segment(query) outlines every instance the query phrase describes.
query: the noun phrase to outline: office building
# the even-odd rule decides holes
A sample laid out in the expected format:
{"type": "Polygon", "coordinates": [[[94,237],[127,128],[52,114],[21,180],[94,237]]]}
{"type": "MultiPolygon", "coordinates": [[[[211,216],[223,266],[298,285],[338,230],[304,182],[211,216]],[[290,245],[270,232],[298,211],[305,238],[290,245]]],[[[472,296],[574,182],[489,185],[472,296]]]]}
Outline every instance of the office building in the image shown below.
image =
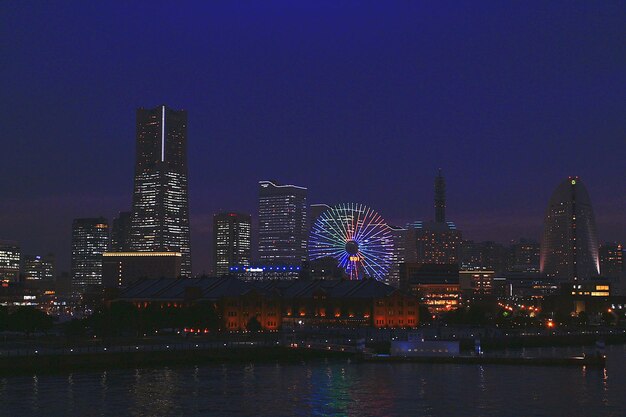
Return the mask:
{"type": "Polygon", "coordinates": [[[187,112],[183,110],[177,111],[164,105],[151,109],[137,109],[136,156],[133,201],[131,220],[131,242],[130,247],[132,251],[157,252],[182,252],[181,273],[183,277],[191,277],[191,257],[188,194],[187,151],[187,112]]]}
{"type": "Polygon", "coordinates": [[[331,208],[328,204],[314,204],[310,205],[309,209],[310,219],[310,226],[312,227],[315,223],[321,214],[322,214],[326,211],[331,208]]]}
{"type": "Polygon", "coordinates": [[[474,270],[465,270],[459,271],[459,277],[460,289],[464,300],[468,301],[482,298],[494,295],[494,285],[495,271],[484,269],[478,269],[474,270]]]}
{"type": "Polygon", "coordinates": [[[25,280],[53,281],[55,277],[55,257],[51,253],[45,256],[33,255],[25,255],[24,257],[22,270],[25,280]]]}
{"type": "Polygon", "coordinates": [[[461,295],[458,265],[452,264],[432,264],[410,263],[403,263],[400,267],[400,289],[419,298],[421,304],[426,306],[430,313],[437,314],[457,309],[460,305],[461,301],[461,295]]]}
{"type": "Polygon", "coordinates": [[[407,225],[407,228],[413,229],[409,234],[409,238],[415,238],[414,242],[409,239],[407,247],[407,260],[421,263],[444,264],[455,264],[459,263],[459,247],[462,241],[462,235],[453,222],[446,220],[446,211],[445,180],[440,169],[434,183],[435,195],[435,221],[425,222],[420,221],[407,225]]]}
{"type": "Polygon", "coordinates": [[[132,213],[127,211],[119,213],[118,217],[114,218],[111,229],[111,252],[125,252],[130,251],[131,243],[130,237],[131,235],[131,221],[132,213]]]}
{"type": "Polygon", "coordinates": [[[400,286],[400,265],[408,261],[406,255],[407,249],[408,229],[394,226],[389,226],[391,231],[391,235],[393,243],[392,262],[386,281],[387,284],[397,288],[400,286]]]}
{"type": "Polygon", "coordinates": [[[623,246],[618,243],[607,243],[599,247],[600,271],[603,278],[620,278],[624,271],[623,252],[623,246]]]}
{"type": "Polygon", "coordinates": [[[293,185],[282,185],[274,181],[259,181],[259,238],[258,255],[261,263],[271,265],[300,265],[307,260],[307,249],[309,228],[307,218],[307,188],[293,185]]]}
{"type": "Polygon", "coordinates": [[[219,277],[230,274],[230,268],[234,266],[249,266],[251,261],[251,216],[247,214],[228,212],[215,214],[213,218],[213,269],[214,275],[219,277]]]}
{"type": "Polygon", "coordinates": [[[12,241],[0,241],[0,280],[5,281],[17,282],[19,280],[20,270],[20,259],[21,255],[19,243],[12,241]]]}
{"type": "Polygon", "coordinates": [[[82,293],[90,288],[102,286],[102,254],[108,250],[109,238],[109,228],[107,220],[102,217],[98,218],[82,218],[74,220],[72,226],[72,257],[71,261],[72,287],[74,292],[82,293]]]}
{"type": "Polygon", "coordinates": [[[556,188],[549,202],[545,217],[543,239],[541,243],[540,264],[541,273],[550,279],[555,279],[559,281],[574,281],[591,279],[599,274],[598,240],[594,215],[588,192],[579,177],[569,177],[556,188]]]}
{"type": "Polygon", "coordinates": [[[172,278],[178,278],[181,273],[181,268],[182,254],[179,252],[105,252],[102,257],[103,269],[103,283],[106,288],[125,287],[133,284],[141,279],[172,278]]]}
{"type": "Polygon", "coordinates": [[[511,264],[509,269],[513,271],[526,272],[539,272],[540,256],[540,247],[539,243],[531,240],[522,239],[517,243],[513,244],[511,248],[511,258],[512,256],[511,264]]]}

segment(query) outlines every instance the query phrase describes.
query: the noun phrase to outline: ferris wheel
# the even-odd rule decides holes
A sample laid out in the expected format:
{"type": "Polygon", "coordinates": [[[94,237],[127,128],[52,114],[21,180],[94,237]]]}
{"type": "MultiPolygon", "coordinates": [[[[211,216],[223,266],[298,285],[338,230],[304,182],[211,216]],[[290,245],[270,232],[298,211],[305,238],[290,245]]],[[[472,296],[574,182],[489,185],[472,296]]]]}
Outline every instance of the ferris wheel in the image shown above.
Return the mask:
{"type": "Polygon", "coordinates": [[[351,279],[360,279],[368,277],[380,280],[385,279],[392,264],[393,252],[393,242],[390,228],[379,214],[365,205],[354,203],[337,205],[323,212],[318,218],[312,228],[309,241],[309,258],[313,260],[329,257],[335,258],[351,279]]]}

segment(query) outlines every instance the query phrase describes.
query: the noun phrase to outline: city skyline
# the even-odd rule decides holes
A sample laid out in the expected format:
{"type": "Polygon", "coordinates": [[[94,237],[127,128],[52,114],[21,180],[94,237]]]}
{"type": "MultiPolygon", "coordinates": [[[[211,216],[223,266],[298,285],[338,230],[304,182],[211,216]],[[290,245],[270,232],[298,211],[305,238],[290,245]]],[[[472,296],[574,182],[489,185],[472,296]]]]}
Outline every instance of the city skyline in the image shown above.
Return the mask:
{"type": "Polygon", "coordinates": [[[618,50],[623,28],[612,6],[577,5],[564,14],[558,6],[547,5],[541,12],[511,6],[464,10],[484,22],[479,30],[443,6],[366,6],[355,12],[353,5],[337,6],[331,17],[311,5],[289,6],[285,17],[273,6],[254,6],[244,11],[233,5],[214,6],[207,26],[204,13],[185,17],[170,15],[168,7],[155,7],[135,26],[139,6],[129,4],[123,17],[97,7],[74,5],[83,18],[77,29],[29,31],[27,27],[68,27],[65,5],[41,5],[35,13],[14,3],[3,16],[2,30],[20,41],[4,47],[8,64],[0,70],[4,78],[13,80],[0,94],[4,103],[14,103],[0,115],[6,137],[14,141],[5,149],[7,174],[2,177],[3,198],[0,204],[0,239],[19,241],[23,253],[55,253],[58,272],[69,270],[70,229],[73,218],[105,216],[109,220],[131,207],[135,107],[166,104],[189,111],[189,186],[194,272],[210,271],[212,214],[232,210],[253,214],[253,230],[258,230],[256,188],[259,180],[273,178],[309,188],[308,203],[361,202],[375,208],[391,225],[432,219],[432,175],[441,167],[447,178],[448,215],[468,239],[505,241],[525,237],[541,240],[545,205],[559,181],[575,174],[584,180],[594,206],[600,242],[622,240],[626,232],[623,193],[623,76],[626,62],[618,50]],[[122,40],[127,38],[148,45],[156,33],[167,64],[156,66],[151,55],[122,40]],[[174,31],[167,40],[158,37],[161,27],[147,22],[158,22],[169,28],[186,27],[188,32],[174,31]],[[534,23],[539,16],[559,23],[540,27],[534,23]],[[117,77],[112,62],[120,63],[125,75],[117,77]],[[70,103],[63,101],[67,90],[77,92],[70,103]],[[497,37],[485,36],[485,28],[505,34],[497,37]],[[272,17],[272,32],[259,16],[272,17]],[[590,12],[603,24],[589,23],[590,12]],[[291,32],[294,17],[301,29],[291,32]],[[77,30],[90,33],[89,37],[77,36],[77,30]],[[119,31],[107,30],[114,23],[119,31]]]}

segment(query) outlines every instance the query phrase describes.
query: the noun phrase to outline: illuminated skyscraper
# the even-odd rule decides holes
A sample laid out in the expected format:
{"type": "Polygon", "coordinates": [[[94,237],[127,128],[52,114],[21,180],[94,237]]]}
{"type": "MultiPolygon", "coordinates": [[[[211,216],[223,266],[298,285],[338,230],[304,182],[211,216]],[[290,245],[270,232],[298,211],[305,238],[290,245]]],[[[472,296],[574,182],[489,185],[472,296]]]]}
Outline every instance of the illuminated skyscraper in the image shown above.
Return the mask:
{"type": "Polygon", "coordinates": [[[259,248],[258,252],[261,263],[276,265],[299,265],[307,259],[308,226],[307,219],[307,188],[293,185],[283,185],[270,181],[259,181],[259,248]]]}
{"type": "Polygon", "coordinates": [[[107,220],[102,217],[99,218],[90,218],[74,219],[72,226],[72,257],[71,261],[72,279],[72,289],[77,292],[83,292],[90,286],[102,286],[102,254],[107,251],[109,240],[109,230],[107,220]]]}
{"type": "Polygon", "coordinates": [[[598,241],[594,216],[589,196],[579,177],[569,177],[558,186],[552,195],[545,216],[543,239],[541,245],[540,270],[546,277],[563,281],[572,281],[588,279],[599,275],[598,241]]]}
{"type": "Polygon", "coordinates": [[[20,247],[17,242],[9,241],[0,241],[0,280],[8,280],[14,282],[18,281],[20,272],[20,258],[21,256],[20,247]]]}
{"type": "Polygon", "coordinates": [[[213,223],[213,252],[214,274],[219,277],[230,274],[230,268],[236,266],[249,266],[251,261],[251,216],[247,214],[229,212],[214,214],[213,223]]]}
{"type": "Polygon", "coordinates": [[[191,277],[191,261],[188,192],[187,161],[187,112],[183,110],[175,111],[163,105],[153,109],[145,109],[141,108],[137,110],[136,143],[136,157],[130,248],[135,251],[172,251],[182,253],[181,272],[182,277],[191,277]]]}

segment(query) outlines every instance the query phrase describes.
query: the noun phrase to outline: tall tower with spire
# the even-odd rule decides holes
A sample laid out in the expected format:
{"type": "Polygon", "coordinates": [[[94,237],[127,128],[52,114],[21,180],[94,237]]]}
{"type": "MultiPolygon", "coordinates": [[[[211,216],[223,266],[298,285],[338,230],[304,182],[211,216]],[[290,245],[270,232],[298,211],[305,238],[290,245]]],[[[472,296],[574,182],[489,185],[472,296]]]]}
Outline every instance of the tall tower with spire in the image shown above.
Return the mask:
{"type": "Polygon", "coordinates": [[[435,217],[434,221],[425,222],[419,221],[407,225],[408,242],[405,257],[408,262],[413,262],[439,264],[459,264],[458,251],[462,239],[462,235],[453,222],[447,221],[445,212],[446,208],[445,181],[440,168],[434,182],[434,187],[435,217]]]}
{"type": "Polygon", "coordinates": [[[183,110],[175,110],[164,105],[151,109],[141,108],[137,110],[136,137],[136,158],[130,242],[131,251],[173,251],[182,253],[181,272],[182,277],[191,277],[190,228],[189,224],[187,154],[187,112],[183,110]]]}
{"type": "Polygon", "coordinates": [[[435,191],[435,223],[445,223],[445,211],[446,207],[445,190],[445,180],[442,174],[442,170],[438,169],[438,174],[435,179],[434,185],[435,191]]]}

